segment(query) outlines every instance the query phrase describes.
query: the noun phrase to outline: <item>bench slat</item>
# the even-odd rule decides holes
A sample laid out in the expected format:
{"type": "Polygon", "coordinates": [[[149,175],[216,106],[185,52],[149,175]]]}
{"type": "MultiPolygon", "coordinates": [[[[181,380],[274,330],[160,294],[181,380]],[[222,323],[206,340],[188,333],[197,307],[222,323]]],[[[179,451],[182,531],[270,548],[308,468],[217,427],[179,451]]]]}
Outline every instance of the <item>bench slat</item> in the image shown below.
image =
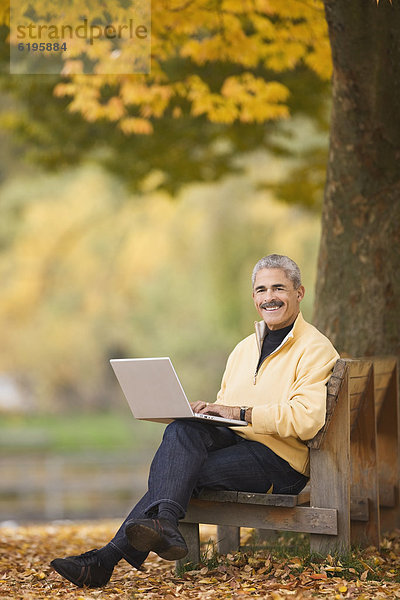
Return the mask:
{"type": "Polygon", "coordinates": [[[297,505],[297,495],[270,494],[232,491],[204,490],[198,495],[199,499],[203,500],[219,502],[231,502],[245,504],[255,504],[269,506],[293,507],[297,505]]]}
{"type": "Polygon", "coordinates": [[[352,376],[350,379],[350,383],[349,388],[350,396],[357,395],[364,392],[369,380],[369,372],[367,375],[360,377],[353,378],[352,376]]]}
{"type": "Polygon", "coordinates": [[[384,373],[388,373],[391,374],[396,367],[397,363],[397,358],[394,356],[384,356],[380,357],[372,357],[371,359],[374,363],[374,367],[375,375],[378,376],[384,373]]]}
{"type": "MultiPolygon", "coordinates": [[[[199,494],[198,499],[205,501],[212,502],[246,504],[254,504],[262,506],[273,506],[291,508],[291,507],[309,504],[310,498],[310,491],[308,485],[300,494],[296,495],[270,494],[240,492],[234,491],[204,490],[199,494]]],[[[369,510],[367,498],[351,497],[351,520],[360,521],[368,521],[369,510]]],[[[393,489],[387,486],[385,490],[385,500],[381,502],[381,506],[392,506],[394,495],[393,489]]]]}
{"type": "Polygon", "coordinates": [[[244,503],[265,505],[276,506],[289,507],[293,507],[297,505],[297,495],[268,494],[248,493],[242,492],[238,492],[238,502],[244,503]]]}
{"type": "Polygon", "coordinates": [[[388,508],[392,508],[396,506],[396,490],[395,486],[390,484],[386,482],[380,482],[379,486],[379,490],[380,506],[388,508]]]}
{"type": "Polygon", "coordinates": [[[348,359],[350,379],[358,377],[363,377],[368,375],[370,369],[373,362],[369,359],[362,358],[364,359],[348,359]]]}
{"type": "Polygon", "coordinates": [[[289,531],[330,535],[337,535],[337,509],[302,507],[297,506],[292,508],[249,504],[226,503],[205,501],[197,498],[191,500],[183,523],[204,523],[217,525],[242,526],[260,529],[276,529],[284,531],[289,531]]]}
{"type": "Polygon", "coordinates": [[[319,449],[324,439],[335,409],[339,392],[346,374],[348,361],[339,358],[335,365],[331,376],[327,384],[326,416],[325,423],[319,432],[315,435],[313,439],[307,442],[307,446],[311,449],[319,449]]]}

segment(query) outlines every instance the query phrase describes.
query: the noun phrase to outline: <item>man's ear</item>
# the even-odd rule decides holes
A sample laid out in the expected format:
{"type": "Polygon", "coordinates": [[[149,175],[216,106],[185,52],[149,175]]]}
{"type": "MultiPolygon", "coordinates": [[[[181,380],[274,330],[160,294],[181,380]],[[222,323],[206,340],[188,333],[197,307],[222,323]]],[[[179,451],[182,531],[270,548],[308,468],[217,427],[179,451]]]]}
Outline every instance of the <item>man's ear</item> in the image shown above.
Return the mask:
{"type": "Polygon", "coordinates": [[[305,293],[305,289],[303,285],[300,285],[297,291],[297,295],[299,303],[304,297],[305,293]]]}

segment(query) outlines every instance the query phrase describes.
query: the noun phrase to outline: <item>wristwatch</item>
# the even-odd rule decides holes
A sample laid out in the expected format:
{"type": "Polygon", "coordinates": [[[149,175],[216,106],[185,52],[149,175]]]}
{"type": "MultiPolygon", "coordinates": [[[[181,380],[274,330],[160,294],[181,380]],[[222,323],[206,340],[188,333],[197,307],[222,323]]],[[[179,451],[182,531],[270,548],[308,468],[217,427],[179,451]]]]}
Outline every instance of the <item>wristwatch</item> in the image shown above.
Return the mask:
{"type": "Polygon", "coordinates": [[[240,419],[241,421],[245,421],[246,420],[245,417],[246,410],[249,408],[245,406],[241,406],[243,407],[240,407],[240,419]]]}

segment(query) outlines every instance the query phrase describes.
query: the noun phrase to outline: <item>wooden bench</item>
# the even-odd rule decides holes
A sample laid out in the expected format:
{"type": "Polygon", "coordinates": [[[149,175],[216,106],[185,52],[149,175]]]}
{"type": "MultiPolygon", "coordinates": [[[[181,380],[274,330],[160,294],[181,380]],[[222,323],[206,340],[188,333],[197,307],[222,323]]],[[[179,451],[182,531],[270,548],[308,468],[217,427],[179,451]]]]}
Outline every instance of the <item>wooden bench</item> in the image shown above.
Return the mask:
{"type": "Polygon", "coordinates": [[[199,539],[199,523],[217,525],[218,551],[224,553],[238,550],[240,542],[240,526],[266,530],[277,530],[309,533],[311,550],[320,553],[349,551],[350,543],[379,546],[381,531],[387,531],[400,526],[399,484],[399,406],[397,360],[391,357],[363,359],[338,359],[327,387],[327,413],[325,425],[308,444],[310,451],[310,483],[304,491],[296,496],[224,491],[204,490],[199,497],[191,499],[186,516],[179,524],[189,548],[189,554],[181,563],[200,561],[199,539]]]}

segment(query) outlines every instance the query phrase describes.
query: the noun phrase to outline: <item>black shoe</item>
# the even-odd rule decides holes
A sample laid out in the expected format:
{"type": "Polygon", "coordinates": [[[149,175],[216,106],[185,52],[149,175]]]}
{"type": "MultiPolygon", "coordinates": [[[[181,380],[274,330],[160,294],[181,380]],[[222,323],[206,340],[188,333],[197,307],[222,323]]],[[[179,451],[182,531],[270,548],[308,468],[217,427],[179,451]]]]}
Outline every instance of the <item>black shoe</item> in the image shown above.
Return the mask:
{"type": "Polygon", "coordinates": [[[77,586],[80,587],[86,586],[92,588],[101,587],[107,584],[111,577],[114,568],[106,568],[98,556],[98,552],[96,549],[87,552],[80,555],[54,559],[50,564],[59,574],[77,586]]]}
{"type": "Polygon", "coordinates": [[[125,529],[126,535],[129,541],[135,549],[145,552],[152,551],[156,553],[161,557],[167,560],[177,560],[182,558],[187,555],[188,549],[185,541],[178,529],[172,521],[162,518],[152,518],[133,520],[128,522],[125,529]]]}

